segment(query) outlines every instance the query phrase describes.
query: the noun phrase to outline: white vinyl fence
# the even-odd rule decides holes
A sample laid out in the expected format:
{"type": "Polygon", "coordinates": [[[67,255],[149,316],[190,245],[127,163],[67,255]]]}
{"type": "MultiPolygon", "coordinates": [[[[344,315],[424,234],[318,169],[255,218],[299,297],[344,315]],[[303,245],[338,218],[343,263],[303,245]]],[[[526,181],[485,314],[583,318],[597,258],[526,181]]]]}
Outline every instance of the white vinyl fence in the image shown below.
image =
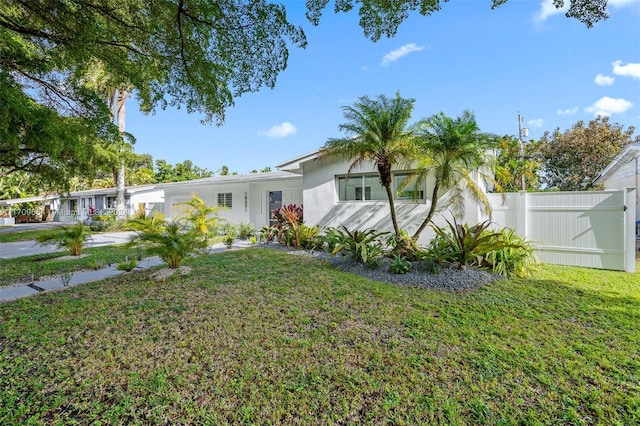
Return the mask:
{"type": "Polygon", "coordinates": [[[541,262],[547,263],[578,266],[635,272],[635,230],[636,188],[629,188],[623,190],[584,192],[507,193],[505,200],[501,194],[488,194],[493,210],[492,221],[499,227],[508,227],[514,229],[520,236],[524,236],[535,245],[537,255],[541,262]]]}

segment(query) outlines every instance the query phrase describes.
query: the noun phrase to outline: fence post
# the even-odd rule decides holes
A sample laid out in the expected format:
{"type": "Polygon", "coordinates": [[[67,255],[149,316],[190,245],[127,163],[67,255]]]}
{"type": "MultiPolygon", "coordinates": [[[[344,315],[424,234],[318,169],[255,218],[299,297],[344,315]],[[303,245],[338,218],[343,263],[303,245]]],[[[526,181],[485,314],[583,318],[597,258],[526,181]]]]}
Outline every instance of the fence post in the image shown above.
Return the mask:
{"type": "Polygon", "coordinates": [[[624,190],[624,202],[625,206],[624,217],[624,268],[625,272],[635,273],[636,230],[636,193],[637,189],[634,187],[629,187],[624,190]]]}
{"type": "Polygon", "coordinates": [[[523,238],[528,238],[528,193],[525,191],[519,191],[518,194],[517,210],[518,214],[517,219],[517,234],[523,238]]]}

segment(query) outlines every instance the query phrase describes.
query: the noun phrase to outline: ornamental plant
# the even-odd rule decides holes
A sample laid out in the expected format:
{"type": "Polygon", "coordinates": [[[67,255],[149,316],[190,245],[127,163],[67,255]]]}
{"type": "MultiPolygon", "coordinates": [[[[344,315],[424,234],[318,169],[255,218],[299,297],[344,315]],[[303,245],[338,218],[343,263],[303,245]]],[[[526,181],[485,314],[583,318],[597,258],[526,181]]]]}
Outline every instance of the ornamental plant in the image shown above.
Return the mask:
{"type": "Polygon", "coordinates": [[[67,249],[72,256],[80,256],[86,241],[90,238],[91,232],[90,228],[82,223],[79,222],[71,226],[62,226],[57,228],[49,233],[37,237],[36,240],[40,245],[56,245],[58,248],[67,249]]]}

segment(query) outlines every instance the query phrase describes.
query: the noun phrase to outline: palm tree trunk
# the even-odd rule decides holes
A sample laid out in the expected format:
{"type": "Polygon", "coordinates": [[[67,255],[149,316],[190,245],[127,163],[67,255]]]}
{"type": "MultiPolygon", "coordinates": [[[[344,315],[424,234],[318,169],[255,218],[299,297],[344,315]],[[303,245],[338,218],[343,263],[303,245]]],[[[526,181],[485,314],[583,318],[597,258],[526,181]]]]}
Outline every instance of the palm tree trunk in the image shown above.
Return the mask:
{"type": "MultiPolygon", "coordinates": [[[[124,157],[120,159],[119,169],[117,173],[116,188],[117,191],[116,196],[116,218],[121,221],[125,220],[127,216],[126,212],[125,197],[125,164],[124,157]]],[[[118,89],[118,95],[116,107],[117,107],[117,114],[116,118],[119,131],[121,135],[125,132],[126,98],[128,97],[128,91],[124,89],[118,89]]]]}
{"type": "Polygon", "coordinates": [[[436,210],[438,197],[438,193],[440,185],[439,179],[436,180],[432,194],[431,205],[429,210],[427,216],[420,226],[416,231],[413,236],[414,241],[417,241],[420,235],[429,223],[434,215],[436,210]]]}
{"type": "Polygon", "coordinates": [[[396,237],[400,237],[400,231],[397,222],[396,214],[395,209],[395,205],[392,192],[391,187],[388,183],[387,185],[384,185],[388,197],[390,209],[391,219],[393,227],[396,237]]]}

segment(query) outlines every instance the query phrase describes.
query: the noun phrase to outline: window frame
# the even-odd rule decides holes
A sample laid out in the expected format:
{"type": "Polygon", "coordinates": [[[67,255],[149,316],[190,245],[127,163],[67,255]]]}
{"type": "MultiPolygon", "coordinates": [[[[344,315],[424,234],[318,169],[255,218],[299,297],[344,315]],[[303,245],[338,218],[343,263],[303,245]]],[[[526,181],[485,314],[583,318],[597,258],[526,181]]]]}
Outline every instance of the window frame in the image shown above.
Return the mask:
{"type": "Polygon", "coordinates": [[[231,192],[218,192],[217,195],[217,201],[218,207],[229,208],[230,210],[233,206],[233,193],[231,192]],[[221,201],[221,197],[222,195],[222,199],[221,201]]]}

